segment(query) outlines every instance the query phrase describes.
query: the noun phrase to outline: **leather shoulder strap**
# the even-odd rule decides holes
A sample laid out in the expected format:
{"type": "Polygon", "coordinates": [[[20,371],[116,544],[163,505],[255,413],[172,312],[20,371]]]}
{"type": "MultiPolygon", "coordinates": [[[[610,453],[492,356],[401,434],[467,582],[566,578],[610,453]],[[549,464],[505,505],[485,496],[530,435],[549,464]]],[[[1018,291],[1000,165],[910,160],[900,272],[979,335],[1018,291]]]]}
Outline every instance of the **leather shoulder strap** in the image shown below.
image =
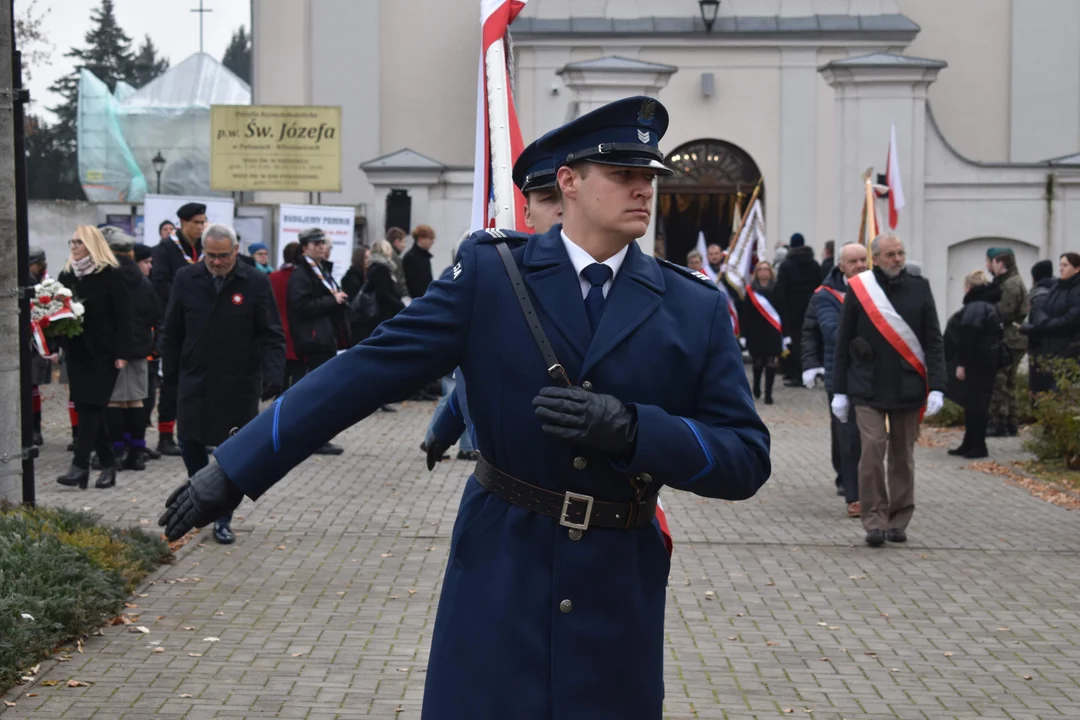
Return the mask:
{"type": "Polygon", "coordinates": [[[517,265],[506,242],[497,242],[495,244],[508,274],[517,299],[536,343],[543,357],[549,377],[555,382],[565,387],[571,386],[570,380],[566,372],[557,359],[549,341],[543,329],[517,265]]]}

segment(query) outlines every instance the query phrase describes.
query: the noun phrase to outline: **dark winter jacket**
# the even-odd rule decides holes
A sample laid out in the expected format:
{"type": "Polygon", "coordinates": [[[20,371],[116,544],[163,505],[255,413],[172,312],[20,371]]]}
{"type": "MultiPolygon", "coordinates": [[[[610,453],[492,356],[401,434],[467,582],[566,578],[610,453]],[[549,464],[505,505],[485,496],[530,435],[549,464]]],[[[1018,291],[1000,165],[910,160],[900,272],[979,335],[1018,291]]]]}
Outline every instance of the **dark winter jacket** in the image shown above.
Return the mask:
{"type": "Polygon", "coordinates": [[[822,260],[820,264],[823,282],[828,278],[835,266],[834,258],[830,256],[822,260]]]}
{"type": "Polygon", "coordinates": [[[1018,356],[1026,352],[1028,342],[1026,337],[1020,333],[1019,326],[1024,323],[1029,311],[1028,293],[1023,281],[1015,267],[1003,274],[994,277],[993,284],[1000,289],[1001,299],[998,306],[1004,325],[1005,341],[1006,346],[1018,356]]]}
{"type": "MultiPolygon", "coordinates": [[[[1057,281],[1053,278],[1044,278],[1035,282],[1028,295],[1029,306],[1029,323],[1033,323],[1036,316],[1045,316],[1045,305],[1049,297],[1050,291],[1057,281]]],[[[1047,354],[1045,337],[1039,333],[1030,333],[1029,338],[1029,353],[1033,356],[1047,354]]]]}
{"type": "MultiPolygon", "coordinates": [[[[746,349],[752,357],[779,357],[783,351],[782,339],[786,334],[786,328],[783,334],[777,330],[754,304],[749,293],[746,293],[740,305],[740,325],[742,336],[746,341],[746,349]]],[[[779,312],[777,305],[777,287],[774,281],[762,287],[756,279],[751,284],[752,291],[760,297],[764,297],[779,312]]]]}
{"type": "Polygon", "coordinates": [[[176,273],[181,269],[198,262],[201,255],[201,239],[196,239],[194,243],[188,240],[178,228],[176,235],[183,251],[170,239],[162,239],[152,252],[152,266],[150,280],[158,295],[161,307],[166,308],[169,302],[171,290],[176,273]]]}
{"type": "Polygon", "coordinates": [[[119,256],[120,274],[127,288],[130,302],[132,320],[131,351],[128,360],[147,359],[156,349],[156,333],[161,326],[163,313],[156,293],[151,283],[143,274],[137,263],[123,256],[119,256]]]}
{"type": "Polygon", "coordinates": [[[132,315],[128,290],[118,268],[106,266],[99,271],[77,278],[72,271],[63,271],[57,280],[72,291],[74,300],[85,305],[82,334],[71,338],[65,338],[61,344],[65,352],[65,359],[72,400],[76,403],[84,403],[103,407],[109,403],[119,370],[115,366],[115,360],[126,360],[131,357],[132,339],[132,315]]]}
{"type": "MultiPolygon", "coordinates": [[[[337,350],[348,348],[350,331],[347,317],[348,305],[337,301],[330,289],[326,287],[309,264],[301,257],[288,281],[288,321],[294,350],[300,360],[311,354],[334,354],[337,350]]],[[[332,282],[332,263],[324,261],[320,264],[324,276],[332,282]]]]}
{"type": "Polygon", "coordinates": [[[346,272],[341,281],[341,290],[346,293],[351,301],[361,289],[364,283],[364,271],[355,267],[350,267],[346,272]]]}
{"type": "Polygon", "coordinates": [[[1001,288],[995,284],[973,287],[964,297],[963,307],[949,319],[944,336],[944,347],[947,375],[946,396],[966,409],[988,410],[998,370],[1002,365],[1003,353],[1009,351],[1004,348],[1004,324],[998,307],[1002,297],[1001,288]],[[956,376],[957,367],[965,368],[965,380],[961,381],[956,376]]]}
{"type": "Polygon", "coordinates": [[[926,380],[893,348],[873,324],[854,292],[847,292],[838,330],[834,361],[833,393],[848,395],[852,404],[887,410],[917,409],[924,405],[928,390],[945,392],[946,376],[942,337],[935,305],[929,283],[925,278],[912,276],[904,269],[896,278],[890,279],[876,266],[872,272],[887,298],[916,335],[925,353],[927,376],[926,380]]]}
{"type": "Polygon", "coordinates": [[[179,438],[216,446],[225,441],[233,429],[241,427],[256,416],[263,391],[279,386],[284,375],[285,341],[269,281],[266,276],[247,264],[238,262],[219,291],[209,270],[201,262],[177,272],[166,316],[162,361],[164,383],[178,387],[177,432],[179,438]]]}
{"type": "Polygon", "coordinates": [[[1044,304],[1038,312],[1033,310],[1031,314],[1032,334],[1038,336],[1046,353],[1055,357],[1080,358],[1080,273],[1067,280],[1057,280],[1050,290],[1044,304]]]}
{"type": "Polygon", "coordinates": [[[368,268],[367,282],[368,290],[374,294],[376,302],[376,318],[367,331],[369,336],[380,323],[393,317],[406,307],[397,293],[390,263],[373,259],[368,268]]]}
{"type": "Polygon", "coordinates": [[[433,280],[432,261],[432,253],[414,244],[403,256],[402,260],[405,276],[408,295],[414,299],[421,297],[433,280]]]}
{"type": "Polygon", "coordinates": [[[814,259],[812,248],[804,246],[789,250],[784,260],[779,266],[776,283],[777,293],[777,309],[782,316],[785,336],[794,338],[800,334],[802,325],[810,299],[821,283],[821,268],[814,259]]]}
{"type": "Polygon", "coordinates": [[[843,298],[847,290],[843,275],[839,268],[835,268],[814,294],[809,304],[802,328],[801,356],[803,369],[824,368],[826,390],[831,393],[833,386],[834,355],[836,334],[843,308],[843,298]],[[841,296],[837,298],[834,292],[841,296]]]}

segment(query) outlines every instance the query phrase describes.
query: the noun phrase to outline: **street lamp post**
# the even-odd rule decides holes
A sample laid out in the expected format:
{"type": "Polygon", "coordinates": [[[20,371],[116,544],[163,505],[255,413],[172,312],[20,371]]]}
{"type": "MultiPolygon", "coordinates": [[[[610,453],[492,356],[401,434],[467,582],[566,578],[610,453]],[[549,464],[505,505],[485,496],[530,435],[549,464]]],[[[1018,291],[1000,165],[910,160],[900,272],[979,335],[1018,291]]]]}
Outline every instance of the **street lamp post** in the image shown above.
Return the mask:
{"type": "Polygon", "coordinates": [[[161,176],[167,161],[158,150],[151,162],[157,176],[156,189],[157,194],[161,195],[161,176]]]}
{"type": "Polygon", "coordinates": [[[717,17],[720,5],[720,0],[699,0],[699,3],[702,17],[707,33],[711,33],[717,17]]]}

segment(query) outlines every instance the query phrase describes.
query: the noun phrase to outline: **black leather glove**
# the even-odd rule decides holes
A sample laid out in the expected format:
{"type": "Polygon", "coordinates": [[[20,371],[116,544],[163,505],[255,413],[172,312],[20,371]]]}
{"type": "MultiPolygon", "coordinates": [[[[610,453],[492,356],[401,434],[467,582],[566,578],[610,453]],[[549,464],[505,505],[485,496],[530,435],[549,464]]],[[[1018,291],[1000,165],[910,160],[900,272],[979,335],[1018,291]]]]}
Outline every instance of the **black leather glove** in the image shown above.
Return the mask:
{"type": "Polygon", "coordinates": [[[636,440],[637,421],[636,414],[613,396],[588,392],[580,388],[544,387],[533,401],[536,416],[541,420],[543,431],[551,436],[615,454],[622,454],[632,448],[636,440]]]}
{"type": "Polygon", "coordinates": [[[432,439],[426,443],[426,456],[427,468],[430,472],[439,463],[450,446],[450,444],[446,444],[435,438],[432,439]]]}
{"type": "Polygon", "coordinates": [[[280,385],[276,384],[272,384],[264,387],[262,391],[261,398],[262,401],[266,401],[274,398],[281,394],[282,390],[280,385]]]}
{"type": "Polygon", "coordinates": [[[194,528],[200,528],[233,511],[239,506],[244,496],[242,491],[228,478],[215,459],[211,458],[210,463],[198,472],[172,494],[166,502],[166,510],[158,521],[159,526],[166,527],[165,533],[169,541],[178,540],[194,528]]]}

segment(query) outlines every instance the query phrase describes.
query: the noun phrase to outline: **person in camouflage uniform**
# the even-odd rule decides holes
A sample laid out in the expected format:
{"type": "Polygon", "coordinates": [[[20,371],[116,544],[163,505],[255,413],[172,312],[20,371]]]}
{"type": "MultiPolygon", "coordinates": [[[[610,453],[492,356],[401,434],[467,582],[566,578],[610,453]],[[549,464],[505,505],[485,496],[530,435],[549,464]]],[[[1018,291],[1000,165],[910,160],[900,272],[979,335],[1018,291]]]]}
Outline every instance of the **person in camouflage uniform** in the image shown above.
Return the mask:
{"type": "Polygon", "coordinates": [[[1004,326],[1004,343],[1011,355],[1011,362],[999,370],[995,383],[990,408],[990,427],[986,436],[991,437],[1016,436],[1018,432],[1017,403],[1015,388],[1017,372],[1027,348],[1027,338],[1020,333],[1019,327],[1024,322],[1029,310],[1027,290],[1017,268],[1015,255],[1011,248],[990,248],[987,253],[987,269],[993,277],[993,282],[1001,291],[1001,298],[998,307],[1004,326]]]}

